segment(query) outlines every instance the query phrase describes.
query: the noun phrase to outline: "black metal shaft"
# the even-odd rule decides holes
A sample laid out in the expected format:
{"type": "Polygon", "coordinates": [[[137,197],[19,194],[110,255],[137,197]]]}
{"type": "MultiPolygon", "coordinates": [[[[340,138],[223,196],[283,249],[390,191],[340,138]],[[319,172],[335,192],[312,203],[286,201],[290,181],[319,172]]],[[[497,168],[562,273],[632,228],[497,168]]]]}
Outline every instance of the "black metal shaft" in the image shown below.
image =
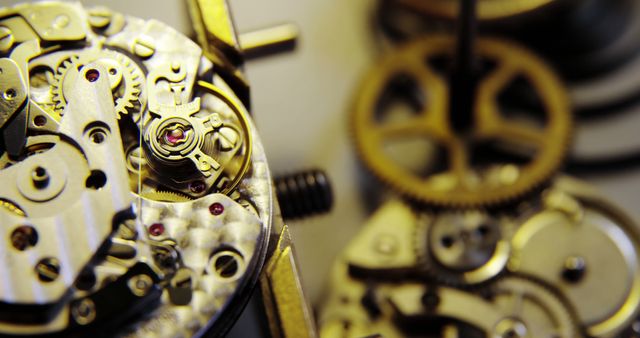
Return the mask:
{"type": "Polygon", "coordinates": [[[452,127],[458,132],[464,132],[472,128],[474,122],[473,115],[477,77],[475,47],[475,43],[477,31],[476,12],[477,0],[460,0],[460,5],[459,16],[457,22],[457,28],[456,47],[453,66],[450,76],[450,115],[452,127]]]}

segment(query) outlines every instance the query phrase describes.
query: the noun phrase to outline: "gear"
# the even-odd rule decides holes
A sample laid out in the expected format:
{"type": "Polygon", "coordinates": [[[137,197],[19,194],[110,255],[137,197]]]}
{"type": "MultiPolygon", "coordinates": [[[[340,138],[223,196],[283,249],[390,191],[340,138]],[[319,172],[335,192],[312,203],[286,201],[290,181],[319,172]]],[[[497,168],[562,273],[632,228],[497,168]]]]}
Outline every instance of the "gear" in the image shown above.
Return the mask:
{"type": "Polygon", "coordinates": [[[146,102],[145,98],[143,94],[144,74],[137,64],[125,55],[115,51],[109,50],[103,50],[89,49],[80,52],[72,56],[61,63],[56,71],[52,85],[52,99],[55,104],[54,110],[61,115],[67,103],[63,92],[72,84],[67,79],[68,70],[74,68],[79,68],[91,62],[97,62],[103,64],[109,72],[109,79],[114,96],[115,106],[115,110],[118,119],[133,112],[135,121],[138,117],[138,113],[142,111],[146,102]]]}
{"type": "Polygon", "coordinates": [[[572,308],[567,303],[557,296],[553,290],[533,281],[519,277],[508,277],[499,281],[491,287],[491,299],[493,304],[506,316],[493,326],[493,337],[542,337],[575,338],[580,336],[576,318],[572,308]]]}
{"type": "Polygon", "coordinates": [[[412,42],[382,60],[365,78],[351,118],[356,148],[363,163],[380,179],[402,194],[419,202],[440,206],[465,208],[502,205],[520,197],[546,182],[557,170],[562,163],[569,144],[572,124],[570,107],[566,91],[552,71],[538,58],[517,45],[494,39],[478,39],[477,52],[483,64],[482,75],[478,82],[472,128],[463,134],[455,131],[449,124],[447,83],[437,69],[454,49],[454,38],[444,35],[435,35],[412,42]],[[506,101],[516,92],[522,93],[522,88],[526,94],[520,102],[506,101]],[[400,111],[395,103],[409,109],[400,111]]]}
{"type": "Polygon", "coordinates": [[[142,193],[140,197],[156,201],[165,202],[186,202],[192,200],[190,197],[181,193],[170,191],[165,191],[160,190],[156,191],[150,191],[142,193]]]}
{"type": "Polygon", "coordinates": [[[640,239],[635,229],[635,224],[623,214],[601,199],[574,195],[563,190],[552,190],[545,194],[545,203],[549,206],[526,220],[512,238],[513,254],[508,265],[510,271],[533,276],[558,289],[575,306],[579,319],[585,325],[587,333],[592,337],[614,336],[633,322],[640,309],[640,263],[637,258],[640,252],[640,239]]]}
{"type": "Polygon", "coordinates": [[[419,220],[414,238],[419,267],[425,271],[429,277],[448,285],[463,287],[483,283],[496,277],[504,270],[510,254],[510,246],[505,235],[506,227],[497,219],[485,213],[477,211],[459,212],[443,213],[436,216],[424,215],[419,220]]]}
{"type": "MultiPolygon", "coordinates": [[[[534,11],[552,4],[555,0],[480,0],[478,4],[478,16],[480,20],[493,20],[506,18],[534,11]]],[[[454,0],[434,0],[430,1],[412,0],[394,0],[406,8],[433,16],[443,17],[449,19],[456,19],[458,12],[458,6],[459,2],[454,0]]]]}

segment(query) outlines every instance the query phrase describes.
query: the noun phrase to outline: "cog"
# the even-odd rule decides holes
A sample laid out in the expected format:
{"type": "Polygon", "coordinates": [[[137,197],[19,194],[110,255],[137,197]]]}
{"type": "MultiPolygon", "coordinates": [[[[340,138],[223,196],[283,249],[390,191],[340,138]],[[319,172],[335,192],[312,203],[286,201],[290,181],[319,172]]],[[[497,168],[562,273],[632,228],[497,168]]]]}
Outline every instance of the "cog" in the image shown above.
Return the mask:
{"type": "Polygon", "coordinates": [[[510,255],[510,246],[505,235],[506,228],[498,219],[480,211],[470,211],[466,212],[456,212],[442,213],[436,216],[421,215],[414,238],[417,259],[419,268],[426,272],[427,276],[447,285],[466,287],[483,283],[493,279],[504,271],[510,255]]]}
{"type": "MultiPolygon", "coordinates": [[[[502,19],[519,15],[537,10],[553,3],[555,0],[482,0],[478,2],[478,18],[481,20],[491,20],[502,19]]],[[[395,0],[401,5],[411,10],[433,16],[443,17],[452,20],[456,18],[458,14],[458,9],[457,2],[453,0],[434,0],[430,1],[410,0],[395,0]]]]}
{"type": "Polygon", "coordinates": [[[493,207],[514,201],[544,184],[557,172],[568,149],[572,126],[570,106],[566,91],[554,73],[537,57],[514,44],[492,39],[478,39],[477,50],[483,65],[482,74],[478,81],[472,126],[465,132],[456,131],[450,124],[447,81],[438,71],[438,65],[448,58],[454,47],[454,39],[446,35],[433,35],[410,43],[384,58],[366,77],[352,113],[351,120],[356,150],[365,166],[383,182],[401,194],[420,203],[444,207],[472,208],[477,207],[493,207]],[[505,102],[504,97],[513,98],[515,90],[523,86],[527,94],[538,99],[524,98],[516,103],[505,102]],[[394,103],[399,103],[407,109],[399,111],[394,103]]]}
{"type": "MultiPolygon", "coordinates": [[[[589,336],[597,337],[614,336],[618,334],[634,321],[640,310],[640,263],[637,258],[640,252],[640,242],[634,222],[605,201],[565,194],[560,205],[540,211],[526,220],[513,236],[512,241],[513,253],[507,266],[511,272],[535,277],[561,292],[574,307],[589,336]]],[[[554,191],[545,194],[549,200],[554,191]]]]}
{"type": "MultiPolygon", "coordinates": [[[[72,56],[61,63],[56,71],[52,85],[52,99],[55,104],[55,111],[61,115],[67,103],[63,92],[72,84],[67,80],[68,69],[79,68],[89,63],[94,62],[102,63],[109,72],[109,78],[114,97],[115,107],[115,111],[118,119],[130,113],[138,113],[143,110],[145,103],[145,98],[143,94],[144,75],[136,63],[123,54],[110,50],[104,50],[90,49],[78,53],[72,56]]],[[[133,120],[137,120],[137,114],[136,114],[133,120]]]]}
{"type": "Polygon", "coordinates": [[[581,336],[579,332],[578,323],[573,309],[551,289],[540,283],[520,277],[506,277],[492,285],[490,293],[492,302],[504,316],[501,320],[493,325],[493,337],[512,337],[516,338],[535,337],[576,338],[581,336]]]}
{"type": "Polygon", "coordinates": [[[144,198],[156,201],[167,202],[185,202],[193,200],[188,196],[184,194],[176,192],[170,191],[156,190],[158,191],[153,191],[143,192],[140,196],[144,198]]]}

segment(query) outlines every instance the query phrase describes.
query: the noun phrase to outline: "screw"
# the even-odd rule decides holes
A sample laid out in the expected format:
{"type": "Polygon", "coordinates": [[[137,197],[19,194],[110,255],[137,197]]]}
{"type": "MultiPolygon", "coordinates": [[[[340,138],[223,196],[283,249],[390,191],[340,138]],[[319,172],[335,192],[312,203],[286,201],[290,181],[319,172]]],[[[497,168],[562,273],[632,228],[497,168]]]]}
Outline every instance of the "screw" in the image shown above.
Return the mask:
{"type": "Polygon", "coordinates": [[[564,265],[562,273],[562,277],[566,281],[570,283],[577,283],[584,277],[586,270],[586,263],[583,257],[576,256],[571,256],[566,259],[564,265]]]}
{"type": "Polygon", "coordinates": [[[148,294],[149,291],[153,285],[153,280],[148,275],[144,274],[140,274],[132,277],[128,282],[128,285],[133,294],[139,297],[142,297],[148,294]]]}
{"type": "Polygon", "coordinates": [[[240,264],[241,256],[234,252],[229,250],[225,250],[218,253],[212,257],[213,265],[213,269],[218,276],[227,279],[232,278],[238,275],[240,270],[240,264]]]}
{"type": "Polygon", "coordinates": [[[333,202],[333,196],[331,184],[325,172],[321,170],[314,169],[314,170],[303,171],[274,178],[274,183],[283,218],[286,220],[293,219],[298,219],[328,212],[332,208],[333,202]]]}
{"type": "Polygon", "coordinates": [[[151,41],[149,37],[143,36],[139,36],[141,37],[136,38],[132,47],[132,52],[136,55],[142,58],[148,58],[152,56],[155,52],[155,44],[151,41]]]}
{"type": "Polygon", "coordinates": [[[55,258],[50,257],[42,259],[38,262],[35,268],[37,274],[39,279],[43,282],[51,282],[57,279],[60,273],[60,268],[59,261],[55,258]]]}
{"type": "Polygon", "coordinates": [[[108,9],[104,8],[95,8],[89,11],[89,21],[90,25],[96,28],[104,28],[110,24],[112,15],[108,9]]]}
{"type": "Polygon", "coordinates": [[[154,260],[156,261],[158,265],[165,269],[170,269],[175,267],[176,259],[177,258],[175,252],[163,247],[159,247],[154,251],[153,256],[154,260]]]}
{"type": "Polygon", "coordinates": [[[15,39],[15,38],[12,32],[9,28],[2,26],[0,26],[0,53],[4,53],[8,52],[11,47],[13,46],[15,39]]]}
{"type": "Polygon", "coordinates": [[[49,183],[50,179],[50,178],[46,169],[40,166],[38,166],[33,170],[31,175],[33,184],[36,188],[41,190],[47,187],[49,183]]]}
{"type": "Polygon", "coordinates": [[[27,249],[36,245],[38,240],[38,233],[32,226],[24,225],[20,226],[13,231],[11,235],[11,242],[14,248],[18,250],[23,251],[27,249]]]}
{"type": "Polygon", "coordinates": [[[81,325],[85,325],[91,323],[96,317],[96,309],[95,304],[90,298],[85,298],[78,302],[74,305],[71,312],[74,319],[77,323],[81,325]]]}

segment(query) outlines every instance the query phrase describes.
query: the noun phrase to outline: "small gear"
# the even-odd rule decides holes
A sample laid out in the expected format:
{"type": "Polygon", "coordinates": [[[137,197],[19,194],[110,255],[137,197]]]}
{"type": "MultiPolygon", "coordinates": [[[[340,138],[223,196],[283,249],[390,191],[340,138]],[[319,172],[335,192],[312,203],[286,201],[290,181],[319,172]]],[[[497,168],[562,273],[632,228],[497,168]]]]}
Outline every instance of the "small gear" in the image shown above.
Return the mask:
{"type": "Polygon", "coordinates": [[[178,192],[158,190],[154,191],[143,192],[141,195],[142,198],[144,198],[156,201],[167,202],[187,202],[193,199],[188,196],[178,192]]]}
{"type": "Polygon", "coordinates": [[[419,220],[414,238],[417,258],[419,268],[425,271],[427,276],[447,285],[462,287],[472,286],[486,282],[496,277],[504,270],[509,258],[510,250],[509,240],[505,240],[507,227],[496,218],[480,211],[442,213],[436,216],[430,215],[422,215],[419,220]]]}
{"type": "Polygon", "coordinates": [[[450,58],[456,41],[448,35],[435,35],[411,42],[383,59],[366,77],[352,113],[351,121],[356,149],[365,166],[382,181],[403,195],[419,202],[435,206],[470,208],[504,205],[529,193],[549,180],[562,164],[570,142],[572,125],[570,105],[565,89],[556,76],[544,62],[521,47],[501,40],[478,39],[477,52],[483,66],[477,87],[472,126],[464,133],[457,131],[451,126],[448,108],[448,85],[438,66],[450,58]],[[522,93],[522,89],[528,94],[517,96],[523,100],[514,103],[505,99],[514,97],[514,92],[522,93]]]}
{"type": "Polygon", "coordinates": [[[540,283],[525,278],[512,276],[504,278],[492,285],[489,292],[491,301],[505,317],[493,325],[493,337],[512,337],[516,338],[535,337],[576,338],[581,336],[577,320],[573,309],[551,289],[540,283]]]}
{"type": "MultiPolygon", "coordinates": [[[[89,49],[80,52],[69,57],[61,63],[56,71],[52,85],[52,99],[55,104],[55,111],[61,115],[67,103],[64,93],[72,83],[67,80],[68,70],[72,68],[79,68],[91,62],[97,62],[103,64],[109,73],[109,78],[114,97],[115,107],[115,111],[118,119],[131,113],[139,113],[143,108],[146,102],[143,93],[144,75],[142,71],[136,63],[123,54],[110,50],[103,50],[89,49]]],[[[135,121],[138,116],[136,114],[133,116],[135,121]]]]}

